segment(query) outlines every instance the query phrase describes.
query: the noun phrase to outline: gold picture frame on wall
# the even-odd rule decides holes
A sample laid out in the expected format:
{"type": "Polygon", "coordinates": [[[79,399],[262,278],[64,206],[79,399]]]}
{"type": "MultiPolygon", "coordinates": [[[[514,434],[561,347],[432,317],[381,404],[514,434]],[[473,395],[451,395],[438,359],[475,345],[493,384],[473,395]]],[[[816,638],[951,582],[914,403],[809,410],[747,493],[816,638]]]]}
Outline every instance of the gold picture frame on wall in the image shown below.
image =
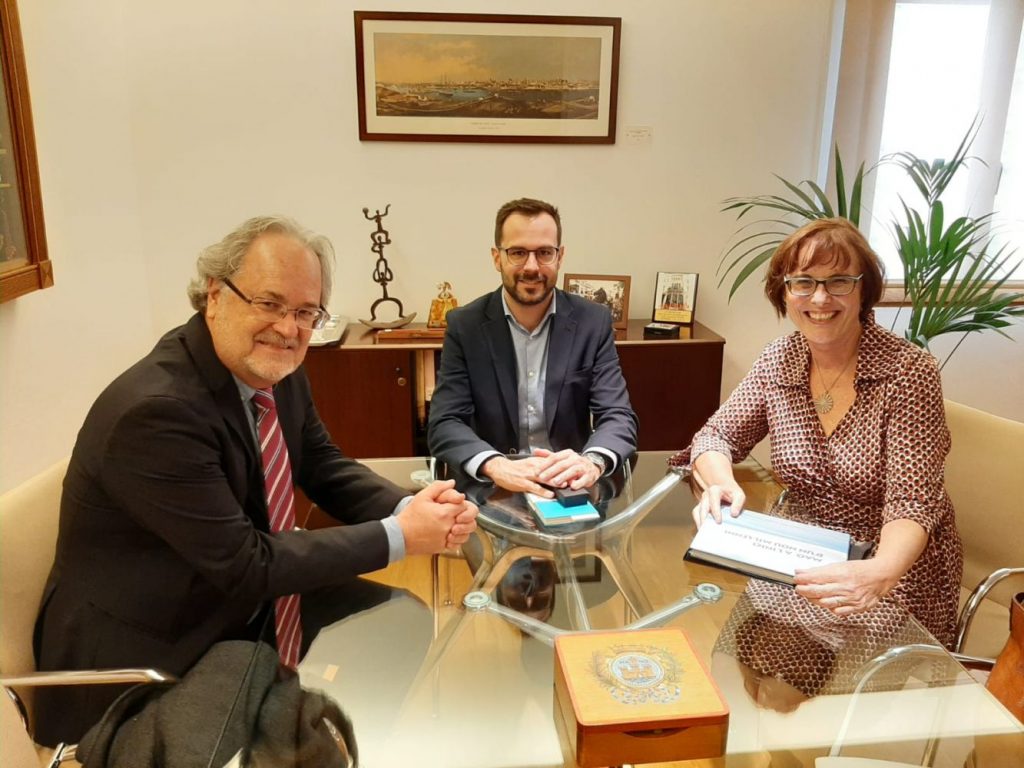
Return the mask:
{"type": "Polygon", "coordinates": [[[47,249],[41,200],[38,168],[24,54],[16,0],[0,0],[0,73],[5,97],[0,105],[0,302],[4,302],[33,291],[53,286],[53,272],[47,249]]]}
{"type": "Polygon", "coordinates": [[[570,143],[613,144],[615,137],[621,19],[613,17],[354,11],[359,134],[361,141],[432,141],[570,143]]]}

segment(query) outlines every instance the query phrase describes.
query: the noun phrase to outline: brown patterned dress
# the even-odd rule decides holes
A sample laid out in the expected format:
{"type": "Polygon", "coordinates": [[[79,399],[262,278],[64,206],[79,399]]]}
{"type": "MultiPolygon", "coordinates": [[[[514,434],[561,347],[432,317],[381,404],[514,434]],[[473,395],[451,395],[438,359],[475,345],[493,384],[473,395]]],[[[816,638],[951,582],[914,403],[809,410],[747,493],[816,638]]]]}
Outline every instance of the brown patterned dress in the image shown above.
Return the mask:
{"type": "MultiPolygon", "coordinates": [[[[938,368],[933,356],[876,325],[872,316],[863,326],[855,379],[856,400],[829,437],[825,435],[811,400],[809,383],[810,351],[801,332],[777,339],[766,348],[742,382],[694,438],[689,448],[672,458],[672,464],[687,465],[707,450],[719,451],[739,463],[764,436],[770,436],[772,466],[792,500],[809,520],[822,527],[849,532],[857,540],[878,543],[883,524],[906,517],[920,524],[930,536],[924,552],[889,594],[920,621],[937,639],[948,646],[953,641],[962,569],[962,547],[955,523],[953,507],[943,487],[944,460],[950,445],[938,368]]],[[[794,595],[793,609],[822,621],[833,615],[794,595]]]]}
{"type": "MultiPolygon", "coordinates": [[[[788,586],[752,579],[731,612],[716,641],[713,652],[732,656],[758,678],[771,677],[784,681],[808,697],[824,694],[839,694],[852,692],[860,681],[866,664],[891,648],[921,642],[920,630],[910,624],[911,620],[906,611],[888,598],[870,611],[842,619],[803,600],[788,586]]],[[[865,690],[894,690],[904,687],[908,671],[920,664],[921,658],[910,654],[906,659],[888,663],[864,682],[865,690]]],[[[948,665],[936,664],[932,680],[949,673],[948,665]]]]}

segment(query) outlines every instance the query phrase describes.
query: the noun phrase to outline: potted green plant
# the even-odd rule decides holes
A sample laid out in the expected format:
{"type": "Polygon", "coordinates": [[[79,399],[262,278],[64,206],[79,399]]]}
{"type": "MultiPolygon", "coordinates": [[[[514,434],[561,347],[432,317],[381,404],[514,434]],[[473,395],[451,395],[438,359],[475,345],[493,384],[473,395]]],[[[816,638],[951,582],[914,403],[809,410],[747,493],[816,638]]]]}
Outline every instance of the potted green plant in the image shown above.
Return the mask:
{"type": "MultiPolygon", "coordinates": [[[[1019,262],[1013,262],[1014,252],[1006,246],[995,248],[989,230],[993,215],[961,216],[947,222],[941,197],[957,174],[972,159],[967,154],[979,127],[975,120],[950,160],[926,161],[909,152],[900,152],[882,159],[900,166],[912,181],[925,204],[920,211],[901,199],[901,213],[890,223],[904,271],[904,291],[911,315],[904,337],[927,350],[932,339],[944,334],[959,333],[963,335],[943,362],[943,366],[970,333],[993,330],[1006,336],[1002,329],[1012,324],[1015,317],[1024,316],[1024,306],[1013,304],[1024,298],[1024,294],[1005,291],[1003,286],[1019,262]]],[[[739,220],[752,211],[768,211],[770,215],[742,226],[718,268],[720,288],[732,275],[729,300],[744,281],[761,268],[788,234],[812,219],[841,216],[860,226],[864,180],[877,166],[866,169],[862,162],[847,193],[842,162],[837,146],[834,204],[820,186],[808,179],[795,184],[777,175],[788,194],[728,198],[722,211],[736,211],[739,220]]]]}

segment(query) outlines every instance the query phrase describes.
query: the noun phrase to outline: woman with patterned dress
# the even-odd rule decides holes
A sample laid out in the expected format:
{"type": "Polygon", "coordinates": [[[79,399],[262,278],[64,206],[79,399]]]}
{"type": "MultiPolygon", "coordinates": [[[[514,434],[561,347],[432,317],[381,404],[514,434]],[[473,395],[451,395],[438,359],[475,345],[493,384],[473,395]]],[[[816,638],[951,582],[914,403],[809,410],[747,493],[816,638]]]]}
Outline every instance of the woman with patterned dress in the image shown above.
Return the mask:
{"type": "Polygon", "coordinates": [[[821,219],[800,228],[780,245],[769,264],[765,292],[780,316],[788,316],[798,331],[769,344],[735,391],[672,463],[690,466],[703,495],[693,513],[698,527],[709,514],[718,523],[724,504],[737,516],[746,500],[731,471],[765,435],[770,438],[772,469],[789,492],[788,499],[815,525],[849,533],[855,539],[876,544],[870,558],[798,571],[790,620],[882,619],[887,604],[899,603],[947,647],[953,641],[962,569],[962,548],[951,503],[943,487],[943,466],[950,444],[937,365],[933,356],[875,324],[872,309],[883,292],[882,264],[859,231],[846,219],[821,219]]]}

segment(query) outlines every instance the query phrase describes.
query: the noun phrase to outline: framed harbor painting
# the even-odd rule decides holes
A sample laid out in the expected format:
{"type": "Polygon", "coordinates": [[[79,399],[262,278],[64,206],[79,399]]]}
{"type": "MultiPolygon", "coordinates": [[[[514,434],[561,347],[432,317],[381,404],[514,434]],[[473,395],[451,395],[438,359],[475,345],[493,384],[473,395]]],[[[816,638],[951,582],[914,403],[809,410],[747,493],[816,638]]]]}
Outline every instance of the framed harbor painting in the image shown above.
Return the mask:
{"type": "Polygon", "coordinates": [[[620,30],[620,18],[356,11],[354,15],[359,127],[360,140],[579,143],[612,144],[615,140],[620,30]]]}

